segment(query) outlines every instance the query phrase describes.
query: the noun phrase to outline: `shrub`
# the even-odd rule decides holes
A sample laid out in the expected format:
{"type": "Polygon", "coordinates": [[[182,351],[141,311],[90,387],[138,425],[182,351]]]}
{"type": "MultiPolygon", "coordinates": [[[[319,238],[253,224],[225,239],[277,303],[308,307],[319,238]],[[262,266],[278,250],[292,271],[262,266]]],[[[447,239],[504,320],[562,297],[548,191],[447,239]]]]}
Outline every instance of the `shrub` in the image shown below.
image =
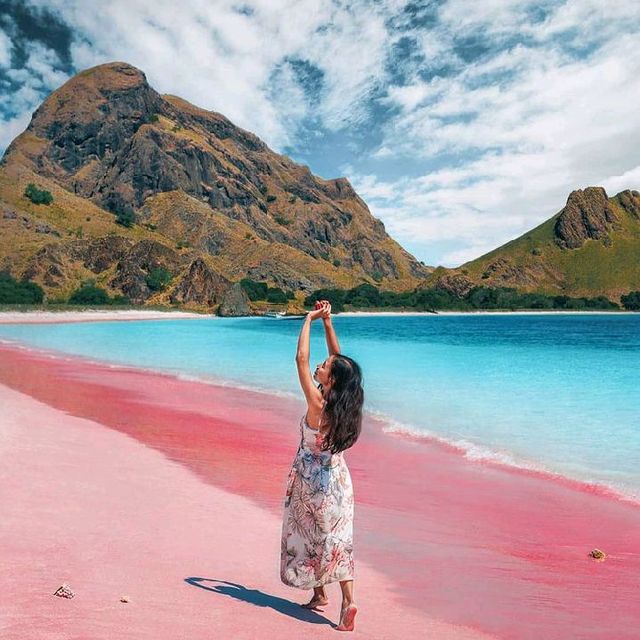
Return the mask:
{"type": "Polygon", "coordinates": [[[350,304],[355,307],[366,307],[364,308],[371,306],[369,301],[368,299],[361,296],[356,296],[351,300],[350,304]]]}
{"type": "Polygon", "coordinates": [[[325,288],[316,290],[304,298],[304,305],[311,308],[317,300],[328,300],[331,304],[333,312],[339,312],[344,310],[344,302],[347,291],[340,289],[333,289],[325,288]]]}
{"type": "Polygon", "coordinates": [[[243,278],[240,282],[242,287],[251,301],[262,300],[266,299],[268,289],[268,285],[264,282],[256,282],[248,278],[243,278]]]}
{"type": "Polygon", "coordinates": [[[288,226],[292,221],[289,219],[285,217],[278,214],[274,215],[274,220],[278,223],[284,226],[288,226]]]}
{"type": "Polygon", "coordinates": [[[159,118],[158,114],[154,113],[149,115],[148,120],[149,123],[154,123],[158,122],[159,118]]]}
{"type": "Polygon", "coordinates": [[[266,196],[266,201],[269,203],[273,202],[277,200],[277,196],[273,195],[274,194],[270,194],[266,196]]]}
{"type": "Polygon", "coordinates": [[[351,304],[355,306],[378,306],[380,298],[380,292],[376,287],[368,283],[363,283],[347,291],[343,301],[347,304],[351,304]]]}
{"type": "Polygon", "coordinates": [[[341,265],[341,261],[339,259],[335,259],[333,260],[333,264],[335,267],[339,267],[341,265]]]}
{"type": "Polygon", "coordinates": [[[135,213],[131,207],[127,206],[121,210],[116,213],[116,223],[128,228],[133,227],[136,221],[135,213]]]}
{"type": "Polygon", "coordinates": [[[269,288],[266,298],[268,302],[274,303],[278,303],[282,304],[287,302],[287,298],[285,293],[282,289],[278,288],[269,288]]]}
{"type": "Polygon", "coordinates": [[[640,311],[640,291],[633,291],[621,296],[621,302],[625,309],[632,311],[640,311]]]}
{"type": "Polygon", "coordinates": [[[258,282],[254,281],[249,278],[244,278],[239,281],[242,287],[251,301],[264,300],[274,303],[285,303],[289,300],[296,298],[292,291],[285,291],[278,287],[269,287],[266,282],[258,282]]]}
{"type": "Polygon", "coordinates": [[[49,191],[38,188],[34,183],[29,183],[25,189],[24,195],[31,200],[32,203],[37,204],[43,204],[48,205],[53,202],[53,196],[49,191]]]}
{"type": "Polygon", "coordinates": [[[6,272],[0,272],[0,303],[5,304],[30,304],[41,303],[44,297],[44,293],[41,287],[35,283],[25,280],[18,281],[6,272]]]}
{"type": "Polygon", "coordinates": [[[151,270],[145,279],[147,285],[151,291],[159,291],[164,290],[171,280],[172,279],[172,275],[170,271],[163,267],[158,267],[151,270]]]}
{"type": "Polygon", "coordinates": [[[75,304],[82,305],[86,304],[105,305],[110,303],[109,297],[106,291],[92,284],[86,283],[82,285],[72,293],[68,301],[69,304],[75,304]]]}

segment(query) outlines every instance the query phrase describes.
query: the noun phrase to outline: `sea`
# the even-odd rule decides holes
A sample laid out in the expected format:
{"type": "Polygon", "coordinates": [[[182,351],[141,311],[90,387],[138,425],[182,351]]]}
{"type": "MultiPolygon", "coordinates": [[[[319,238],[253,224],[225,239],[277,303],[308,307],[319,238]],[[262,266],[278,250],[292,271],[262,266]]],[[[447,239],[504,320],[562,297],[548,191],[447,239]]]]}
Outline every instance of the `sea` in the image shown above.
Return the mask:
{"type": "MultiPolygon", "coordinates": [[[[640,502],[640,314],[614,313],[518,313],[507,314],[335,315],[332,320],[343,352],[356,360],[362,367],[366,412],[380,419],[389,438],[404,434],[448,443],[469,459],[525,468],[601,486],[624,499],[640,502]]],[[[302,320],[297,318],[229,318],[205,317],[201,319],[0,325],[0,340],[81,356],[97,361],[159,371],[190,379],[303,398],[296,371],[295,353],[302,320]]],[[[311,327],[311,370],[327,356],[323,325],[317,320],[311,327]]]]}

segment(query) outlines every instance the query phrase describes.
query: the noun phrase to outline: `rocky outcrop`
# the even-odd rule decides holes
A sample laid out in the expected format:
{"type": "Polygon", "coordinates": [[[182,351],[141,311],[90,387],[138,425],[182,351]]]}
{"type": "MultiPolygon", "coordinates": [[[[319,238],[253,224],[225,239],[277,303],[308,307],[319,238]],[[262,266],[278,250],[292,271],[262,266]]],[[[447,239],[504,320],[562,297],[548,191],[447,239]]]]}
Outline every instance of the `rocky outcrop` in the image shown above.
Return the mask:
{"type": "Polygon", "coordinates": [[[142,303],[152,295],[147,283],[148,276],[154,269],[163,268],[174,274],[183,264],[184,258],[168,247],[158,242],[150,240],[141,240],[120,257],[116,267],[116,276],[108,283],[112,288],[120,289],[133,303],[142,303]]]}
{"type": "Polygon", "coordinates": [[[562,281],[562,274],[548,265],[542,263],[514,264],[510,259],[499,257],[487,265],[481,276],[481,284],[488,286],[511,287],[527,289],[533,288],[543,279],[559,285],[562,281]]]}
{"type": "Polygon", "coordinates": [[[7,208],[1,208],[2,214],[2,218],[6,220],[13,220],[24,228],[26,229],[35,231],[35,233],[53,235],[61,238],[61,234],[47,223],[41,222],[23,214],[19,214],[12,210],[7,208]]]}
{"type": "Polygon", "coordinates": [[[316,288],[329,287],[333,283],[327,278],[323,278],[317,275],[313,278],[313,282],[308,278],[296,272],[285,264],[279,263],[275,260],[268,260],[260,262],[262,264],[249,268],[246,272],[245,277],[258,282],[271,280],[278,287],[284,290],[295,291],[300,290],[308,294],[316,288]]]}
{"type": "Polygon", "coordinates": [[[64,284],[67,278],[66,259],[68,256],[68,250],[60,242],[46,245],[36,252],[27,265],[22,274],[23,279],[40,282],[49,287],[58,287],[64,284]]]}
{"type": "Polygon", "coordinates": [[[576,190],[571,193],[564,208],[560,213],[555,224],[554,231],[557,244],[563,248],[574,249],[581,247],[587,239],[603,240],[606,244],[608,237],[608,231],[616,226],[617,218],[604,189],[600,187],[590,187],[584,190],[576,190]]]}
{"type": "Polygon", "coordinates": [[[455,297],[462,298],[476,285],[469,277],[461,273],[454,273],[450,274],[446,274],[436,279],[432,286],[447,291],[455,297]]]}
{"type": "Polygon", "coordinates": [[[625,190],[616,195],[616,199],[619,205],[637,219],[640,219],[640,192],[633,190],[625,190]]]}
{"type": "Polygon", "coordinates": [[[97,274],[101,273],[109,268],[115,262],[123,259],[133,244],[133,241],[116,235],[112,235],[95,239],[87,243],[82,243],[77,246],[76,253],[82,257],[84,266],[97,274]]]}
{"type": "Polygon", "coordinates": [[[250,315],[251,310],[248,296],[239,282],[235,282],[223,295],[222,300],[218,310],[218,315],[223,316],[243,316],[250,315]]]}
{"type": "Polygon", "coordinates": [[[230,287],[231,283],[226,278],[209,267],[202,259],[198,258],[191,265],[188,271],[175,288],[170,297],[172,303],[193,303],[212,306],[222,301],[223,295],[230,287]]]}

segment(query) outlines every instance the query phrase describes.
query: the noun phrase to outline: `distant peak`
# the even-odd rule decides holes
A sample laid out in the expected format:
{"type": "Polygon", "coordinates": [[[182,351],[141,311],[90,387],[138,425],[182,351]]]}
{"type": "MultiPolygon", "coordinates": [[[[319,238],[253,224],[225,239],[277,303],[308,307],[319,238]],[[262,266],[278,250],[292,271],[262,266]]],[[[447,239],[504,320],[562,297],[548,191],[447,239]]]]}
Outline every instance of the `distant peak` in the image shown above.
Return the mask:
{"type": "Polygon", "coordinates": [[[138,85],[147,84],[146,76],[143,71],[134,66],[122,61],[114,61],[95,66],[80,72],[70,79],[68,83],[83,83],[89,80],[94,82],[102,88],[112,89],[127,88],[138,85]]]}

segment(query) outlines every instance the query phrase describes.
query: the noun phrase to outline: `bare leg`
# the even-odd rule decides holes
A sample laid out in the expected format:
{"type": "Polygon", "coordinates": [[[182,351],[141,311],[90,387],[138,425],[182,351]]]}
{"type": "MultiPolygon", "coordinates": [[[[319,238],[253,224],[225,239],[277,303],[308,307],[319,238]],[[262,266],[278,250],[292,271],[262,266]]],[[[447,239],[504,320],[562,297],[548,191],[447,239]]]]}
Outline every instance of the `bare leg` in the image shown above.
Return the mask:
{"type": "Polygon", "coordinates": [[[340,581],[340,585],[342,592],[342,607],[343,609],[353,603],[353,580],[340,581]]]}
{"type": "Polygon", "coordinates": [[[328,603],[328,598],[326,594],[324,586],[319,587],[314,587],[314,594],[309,602],[301,605],[302,607],[310,609],[314,609],[320,606],[326,606],[328,603]]]}

